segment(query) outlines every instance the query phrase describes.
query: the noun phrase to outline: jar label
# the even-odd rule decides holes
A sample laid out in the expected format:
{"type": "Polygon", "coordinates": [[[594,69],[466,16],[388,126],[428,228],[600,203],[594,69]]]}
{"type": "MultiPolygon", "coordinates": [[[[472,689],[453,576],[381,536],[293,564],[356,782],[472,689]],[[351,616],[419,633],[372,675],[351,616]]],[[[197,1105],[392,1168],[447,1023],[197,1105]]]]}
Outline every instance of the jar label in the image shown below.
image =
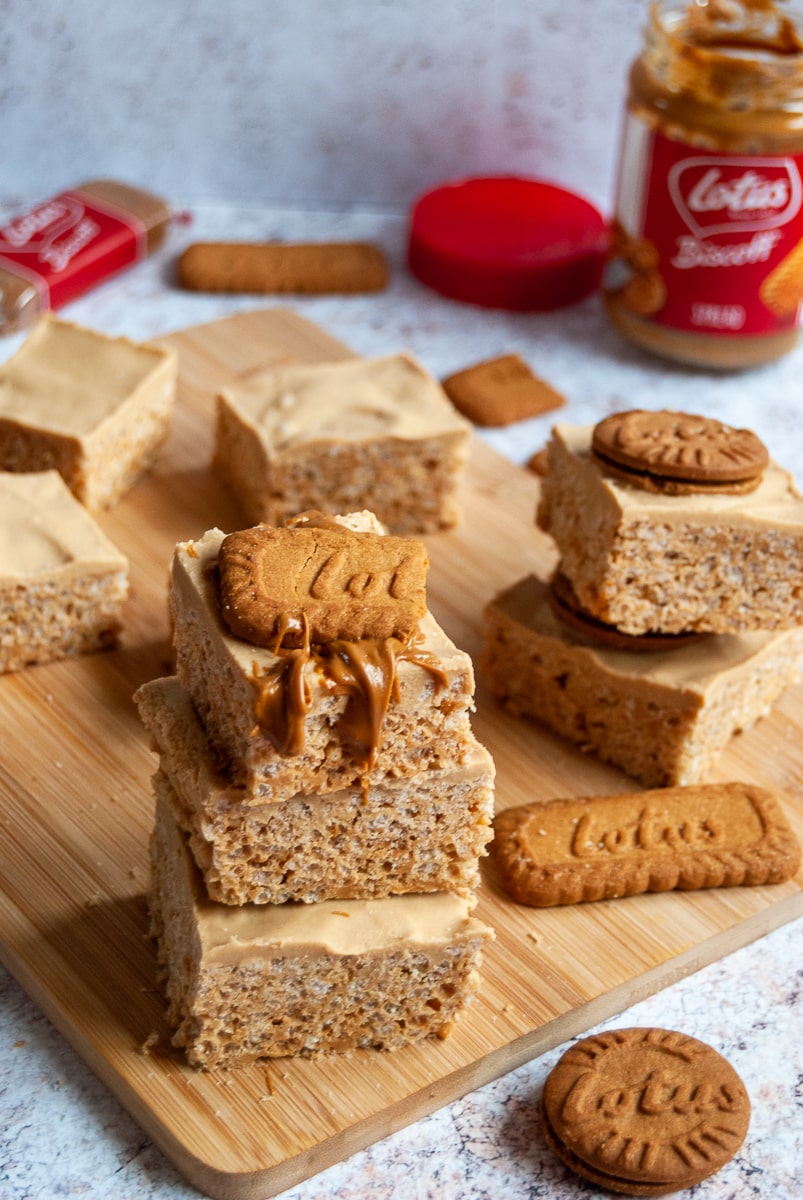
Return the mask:
{"type": "Polygon", "coordinates": [[[38,289],[41,309],[60,307],[102,280],[144,257],[147,252],[147,230],[139,220],[129,213],[85,195],[77,189],[60,194],[0,227],[0,266],[25,277],[38,289]]]}
{"type": "Polygon", "coordinates": [[[742,156],[699,150],[650,130],[632,115],[627,120],[621,165],[617,214],[603,285],[607,293],[643,319],[682,330],[724,335],[765,334],[791,329],[803,322],[803,156],[742,156]]]}

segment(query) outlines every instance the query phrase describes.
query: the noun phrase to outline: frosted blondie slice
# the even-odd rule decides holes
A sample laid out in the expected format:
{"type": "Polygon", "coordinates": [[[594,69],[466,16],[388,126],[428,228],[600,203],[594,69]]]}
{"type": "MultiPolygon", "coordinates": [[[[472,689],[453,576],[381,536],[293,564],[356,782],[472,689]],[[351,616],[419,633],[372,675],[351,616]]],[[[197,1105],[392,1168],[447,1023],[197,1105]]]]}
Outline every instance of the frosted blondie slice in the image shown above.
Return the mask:
{"type": "Polygon", "coordinates": [[[538,525],[556,541],[563,574],[569,579],[582,607],[599,619],[634,635],[653,630],[672,632],[692,630],[727,633],[761,629],[783,629],[803,623],[803,500],[788,473],[770,460],[751,491],[734,482],[730,491],[714,479],[706,490],[692,492],[649,490],[626,481],[627,472],[614,463],[606,465],[591,447],[596,427],[557,425],[548,447],[548,465],[537,515],[538,525]]]}
{"type": "Polygon", "coordinates": [[[761,632],[707,636],[676,648],[647,651],[622,650],[601,645],[560,621],[553,610],[547,584],[530,575],[497,596],[487,607],[484,617],[484,645],[479,667],[494,694],[513,715],[534,718],[582,748],[617,766],[649,787],[702,782],[735,732],[748,728],[769,711],[786,687],[797,681],[803,666],[803,627],[775,633],[761,632]]]}
{"type": "Polygon", "coordinates": [[[479,989],[482,950],[494,934],[472,915],[472,901],[446,893],[301,904],[227,906],[210,901],[185,840],[164,801],[159,801],[152,843],[151,925],[168,1002],[167,1019],[174,1031],[173,1044],[184,1048],[191,1064],[199,1068],[241,1067],[259,1058],[344,1052],[360,1048],[394,1050],[431,1035],[444,1036],[479,989]]]}
{"type": "Polygon", "coordinates": [[[193,708],[176,677],[146,682],[135,695],[140,715],[160,758],[153,790],[167,803],[185,833],[210,898],[227,904],[309,902],[340,898],[372,898],[412,892],[450,891],[466,895],[479,884],[478,861],[491,837],[494,771],[491,755],[475,742],[464,764],[364,788],[359,784],[321,796],[302,795],[261,804],[220,772],[193,708]]]}
{"type": "Polygon", "coordinates": [[[109,507],[119,499],[154,460],[169,431],[176,391],[177,357],[174,351],[152,344],[140,344],[123,337],[112,337],[45,315],[19,349],[0,369],[0,469],[14,473],[57,469],[75,496],[91,511],[109,507]]]}
{"type": "Polygon", "coordinates": [[[0,674],[114,645],[122,625],[123,608],[128,592],[129,569],[125,556],[114,546],[83,506],[75,499],[56,470],[19,474],[0,472],[0,674]]]}
{"type": "Polygon", "coordinates": [[[219,394],[214,465],[221,478],[233,490],[248,521],[279,524],[293,514],[309,509],[345,512],[369,508],[392,533],[422,533],[455,526],[459,517],[459,488],[468,452],[469,423],[458,414],[438,382],[410,355],[400,354],[374,359],[357,358],[319,364],[286,366],[267,371],[219,394]]]}

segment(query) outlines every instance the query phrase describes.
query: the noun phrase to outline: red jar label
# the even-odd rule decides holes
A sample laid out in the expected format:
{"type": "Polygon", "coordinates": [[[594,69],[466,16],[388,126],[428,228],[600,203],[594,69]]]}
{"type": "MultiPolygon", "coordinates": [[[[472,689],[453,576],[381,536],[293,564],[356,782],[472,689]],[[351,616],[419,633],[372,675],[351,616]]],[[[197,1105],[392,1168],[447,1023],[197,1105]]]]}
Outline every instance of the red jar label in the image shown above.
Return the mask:
{"type": "Polygon", "coordinates": [[[605,290],[643,319],[685,331],[726,335],[765,334],[793,328],[803,321],[803,156],[738,156],[699,150],[649,130],[632,115],[626,126],[613,245],[604,281],[605,290]]]}
{"type": "Polygon", "coordinates": [[[0,227],[0,266],[27,278],[38,288],[41,308],[57,308],[75,298],[97,283],[145,256],[147,249],[147,230],[131,213],[101,203],[77,190],[62,193],[0,227]]]}

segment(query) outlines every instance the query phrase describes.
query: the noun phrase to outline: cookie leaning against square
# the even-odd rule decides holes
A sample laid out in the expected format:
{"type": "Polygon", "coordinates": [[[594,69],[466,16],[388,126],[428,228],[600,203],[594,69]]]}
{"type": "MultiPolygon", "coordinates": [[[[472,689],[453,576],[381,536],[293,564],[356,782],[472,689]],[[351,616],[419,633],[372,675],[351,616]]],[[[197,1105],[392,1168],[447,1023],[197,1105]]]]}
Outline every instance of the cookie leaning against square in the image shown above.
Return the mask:
{"type": "Polygon", "coordinates": [[[650,631],[736,633],[751,630],[780,630],[803,624],[803,500],[790,474],[771,460],[765,446],[754,433],[694,414],[635,410],[615,414],[592,427],[556,425],[548,449],[548,465],[537,513],[537,524],[556,541],[562,573],[568,579],[581,607],[595,618],[636,636],[650,631]]]}

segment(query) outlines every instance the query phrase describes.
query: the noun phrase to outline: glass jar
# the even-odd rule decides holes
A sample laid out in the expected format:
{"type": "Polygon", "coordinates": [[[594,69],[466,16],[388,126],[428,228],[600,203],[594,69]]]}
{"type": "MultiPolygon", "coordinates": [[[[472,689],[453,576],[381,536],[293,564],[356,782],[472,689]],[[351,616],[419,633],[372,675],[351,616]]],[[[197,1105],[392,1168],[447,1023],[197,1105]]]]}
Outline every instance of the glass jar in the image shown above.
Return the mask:
{"type": "Polygon", "coordinates": [[[660,0],[652,5],[643,50],[631,68],[613,233],[603,281],[604,303],[611,322],[625,336],[643,348],[684,363],[718,369],[744,368],[775,360],[798,345],[803,314],[803,12],[766,0],[701,0],[683,6],[676,0],[660,0]]]}

